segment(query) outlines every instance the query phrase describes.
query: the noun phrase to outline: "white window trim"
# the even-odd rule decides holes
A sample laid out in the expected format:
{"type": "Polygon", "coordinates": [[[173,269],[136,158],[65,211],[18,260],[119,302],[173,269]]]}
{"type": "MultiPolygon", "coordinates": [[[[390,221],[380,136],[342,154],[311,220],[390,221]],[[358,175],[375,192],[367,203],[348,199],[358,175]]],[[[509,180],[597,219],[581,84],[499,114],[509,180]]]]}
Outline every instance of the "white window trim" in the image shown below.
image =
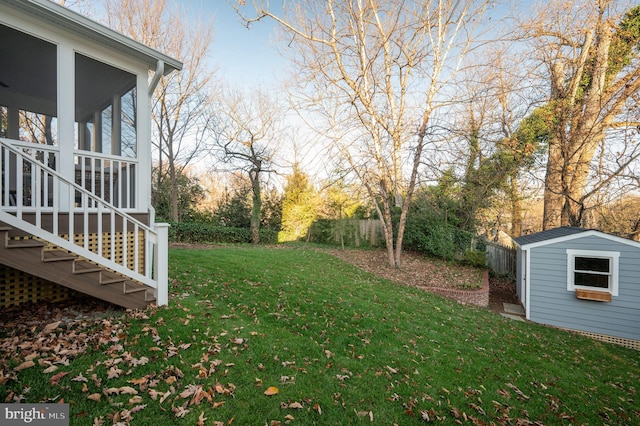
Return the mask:
{"type": "Polygon", "coordinates": [[[582,289],[609,293],[613,296],[618,296],[619,256],[620,252],[589,250],[582,250],[566,249],[567,259],[567,291],[571,291],[573,292],[577,289],[582,289]],[[604,289],[586,286],[576,286],[574,282],[574,257],[583,257],[606,258],[611,261],[611,283],[610,288],[604,289]]]}

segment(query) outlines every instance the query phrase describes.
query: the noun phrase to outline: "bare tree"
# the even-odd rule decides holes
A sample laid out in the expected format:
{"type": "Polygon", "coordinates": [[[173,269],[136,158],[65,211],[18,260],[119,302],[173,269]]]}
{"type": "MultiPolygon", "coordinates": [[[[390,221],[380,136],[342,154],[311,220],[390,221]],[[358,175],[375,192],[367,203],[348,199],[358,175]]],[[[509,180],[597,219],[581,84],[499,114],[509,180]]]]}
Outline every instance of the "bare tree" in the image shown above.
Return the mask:
{"type": "Polygon", "coordinates": [[[262,206],[262,175],[274,172],[271,168],[276,153],[281,145],[282,132],[280,128],[284,111],[277,103],[262,91],[257,90],[251,93],[245,93],[229,91],[222,96],[222,103],[219,107],[215,122],[211,124],[216,139],[214,151],[220,160],[228,164],[231,171],[241,171],[250,179],[252,195],[251,234],[253,243],[257,244],[260,240],[259,234],[262,206]]]}
{"type": "MultiPolygon", "coordinates": [[[[253,1],[253,16],[244,15],[248,24],[268,18],[277,22],[295,51],[294,58],[298,66],[298,78],[303,85],[308,105],[325,115],[326,125],[323,134],[331,139],[337,153],[347,160],[352,170],[366,188],[383,222],[389,263],[400,268],[404,229],[426,146],[431,142],[432,120],[435,111],[445,106],[454,92],[451,82],[473,42],[473,35],[489,2],[465,0],[380,1],[368,0],[332,0],[322,1],[304,0],[294,4],[286,3],[282,14],[273,13],[266,2],[253,1]],[[400,208],[400,218],[395,236],[392,215],[394,207],[400,208]]],[[[238,1],[238,11],[243,15],[245,1],[238,1]]]]}
{"type": "Polygon", "coordinates": [[[640,86],[640,66],[638,46],[640,42],[640,5],[629,9],[631,2],[607,0],[555,2],[546,5],[526,27],[535,42],[536,57],[545,67],[550,85],[549,107],[553,111],[545,181],[543,229],[566,225],[579,226],[583,224],[588,200],[609,186],[612,181],[624,175],[640,154],[637,138],[638,115],[633,110],[640,86]]]}
{"type": "Polygon", "coordinates": [[[165,0],[105,0],[109,26],[147,45],[174,57],[184,63],[183,71],[161,78],[156,90],[152,106],[155,135],[154,145],[158,159],[157,188],[163,187],[162,182],[168,179],[171,190],[171,204],[172,220],[180,221],[178,205],[178,180],[187,166],[205,150],[205,138],[209,118],[210,86],[213,82],[214,71],[206,62],[206,55],[212,40],[212,23],[188,20],[185,12],[178,9],[168,9],[165,0]]]}

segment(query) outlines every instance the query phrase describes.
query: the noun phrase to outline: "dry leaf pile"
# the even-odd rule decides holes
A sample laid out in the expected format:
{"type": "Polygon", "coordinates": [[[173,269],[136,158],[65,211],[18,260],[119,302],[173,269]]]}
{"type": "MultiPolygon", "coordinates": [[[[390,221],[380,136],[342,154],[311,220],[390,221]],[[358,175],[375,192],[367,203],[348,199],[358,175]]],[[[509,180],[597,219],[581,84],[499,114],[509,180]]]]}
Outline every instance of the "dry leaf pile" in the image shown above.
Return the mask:
{"type": "MultiPolygon", "coordinates": [[[[120,310],[100,301],[90,301],[86,303],[69,303],[66,307],[45,304],[27,306],[20,310],[3,316],[0,327],[0,385],[18,380],[17,373],[23,370],[36,368],[48,375],[52,393],[49,399],[41,402],[61,403],[66,402],[62,396],[69,387],[61,385],[61,379],[71,374],[65,370],[75,358],[90,349],[101,348],[103,357],[82,373],[70,378],[71,382],[79,383],[87,400],[97,402],[108,400],[117,409],[106,417],[102,416],[94,419],[94,425],[128,425],[137,413],[143,411],[151,401],[157,402],[179,418],[183,417],[198,405],[206,403],[214,409],[226,403],[220,397],[232,397],[236,389],[233,384],[216,383],[208,386],[198,383],[183,383],[184,373],[173,365],[161,371],[142,375],[136,374],[136,368],[160,359],[169,360],[192,347],[190,343],[174,343],[170,336],[160,337],[154,326],[145,326],[139,338],[146,336],[151,337],[156,345],[151,348],[152,358],[133,354],[129,339],[128,320],[132,318],[147,320],[151,311],[128,311],[120,310]],[[106,381],[96,373],[99,369],[106,371],[106,381]],[[125,377],[127,385],[113,386],[113,382],[121,383],[125,377]],[[115,402],[115,398],[121,400],[124,395],[128,403],[115,402]]],[[[225,364],[215,357],[222,347],[215,340],[197,363],[189,367],[198,371],[197,379],[205,379],[218,370],[234,367],[231,363],[225,364]]],[[[25,387],[20,394],[9,392],[3,403],[17,403],[29,401],[29,388],[25,387]]],[[[229,344],[234,347],[247,343],[242,339],[232,339],[229,344]]],[[[74,417],[86,417],[92,414],[87,412],[73,412],[74,417]]],[[[207,419],[201,414],[199,425],[207,419]]]]}
{"type": "Polygon", "coordinates": [[[478,269],[451,263],[433,261],[423,256],[408,252],[402,253],[402,269],[390,267],[386,250],[362,250],[352,249],[346,250],[332,249],[327,252],[366,271],[387,279],[404,284],[420,287],[449,288],[456,288],[473,283],[480,283],[481,273],[478,269]]]}

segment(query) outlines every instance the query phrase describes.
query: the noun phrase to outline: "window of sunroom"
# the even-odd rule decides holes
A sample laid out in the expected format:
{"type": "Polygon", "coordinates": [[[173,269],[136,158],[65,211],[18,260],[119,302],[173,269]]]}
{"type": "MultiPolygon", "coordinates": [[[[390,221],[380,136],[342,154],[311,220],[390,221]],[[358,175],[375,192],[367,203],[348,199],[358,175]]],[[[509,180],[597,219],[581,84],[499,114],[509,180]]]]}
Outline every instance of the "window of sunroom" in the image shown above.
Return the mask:
{"type": "Polygon", "coordinates": [[[0,58],[12,58],[2,62],[0,69],[0,137],[55,146],[58,140],[57,117],[57,46],[53,44],[4,25],[0,25],[0,58]]]}
{"type": "Polygon", "coordinates": [[[137,154],[137,102],[136,75],[77,53],[75,57],[75,93],[76,115],[75,119],[76,149],[111,155],[135,158],[137,154]]]}

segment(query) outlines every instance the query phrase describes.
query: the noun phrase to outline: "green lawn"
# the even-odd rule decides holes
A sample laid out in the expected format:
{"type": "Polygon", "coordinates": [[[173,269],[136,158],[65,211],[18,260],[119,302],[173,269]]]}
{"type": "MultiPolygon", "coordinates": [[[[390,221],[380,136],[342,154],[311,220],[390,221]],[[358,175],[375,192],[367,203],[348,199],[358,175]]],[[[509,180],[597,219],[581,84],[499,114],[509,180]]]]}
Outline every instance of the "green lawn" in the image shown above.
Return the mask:
{"type": "Polygon", "coordinates": [[[32,355],[35,366],[11,372],[30,355],[24,352],[4,361],[0,392],[3,401],[17,398],[29,402],[64,400],[70,404],[71,424],[109,424],[120,421],[134,425],[196,424],[273,425],[422,424],[426,422],[474,424],[640,424],[640,405],[636,391],[640,380],[639,353],[547,327],[508,320],[486,310],[461,305],[420,290],[376,278],[324,253],[295,246],[282,248],[235,246],[206,250],[173,249],[170,253],[171,300],[170,307],[107,319],[89,331],[89,350],[58,364],[56,372],[42,373],[52,360],[45,350],[32,355]]]}

